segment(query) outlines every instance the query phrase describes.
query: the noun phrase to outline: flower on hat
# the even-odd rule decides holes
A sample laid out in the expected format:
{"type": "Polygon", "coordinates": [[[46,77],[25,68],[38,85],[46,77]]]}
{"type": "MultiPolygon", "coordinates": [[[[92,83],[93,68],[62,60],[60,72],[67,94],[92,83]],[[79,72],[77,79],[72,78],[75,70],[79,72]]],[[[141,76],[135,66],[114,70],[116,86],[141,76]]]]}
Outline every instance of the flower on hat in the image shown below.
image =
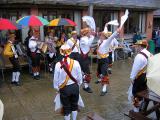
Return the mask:
{"type": "Polygon", "coordinates": [[[60,49],[60,54],[64,56],[67,56],[71,54],[72,50],[69,45],[65,43],[65,44],[62,45],[60,49]]]}

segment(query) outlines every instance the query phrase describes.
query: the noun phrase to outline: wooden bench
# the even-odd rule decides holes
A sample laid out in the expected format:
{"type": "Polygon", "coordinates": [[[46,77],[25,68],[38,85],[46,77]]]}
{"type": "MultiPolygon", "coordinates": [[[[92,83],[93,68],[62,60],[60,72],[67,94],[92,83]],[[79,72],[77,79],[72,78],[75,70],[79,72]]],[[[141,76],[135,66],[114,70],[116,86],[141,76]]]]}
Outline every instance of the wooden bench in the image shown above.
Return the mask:
{"type": "Polygon", "coordinates": [[[130,120],[153,120],[149,118],[138,112],[138,113],[133,111],[132,109],[130,112],[129,110],[129,114],[127,113],[124,114],[124,115],[129,117],[130,118],[132,119],[130,120]]]}
{"type": "MultiPolygon", "coordinates": [[[[12,66],[11,62],[10,62],[8,57],[7,57],[2,54],[0,54],[0,67],[3,80],[4,82],[4,70],[8,69],[12,69],[13,66],[12,66]]],[[[23,67],[28,65],[28,63],[27,58],[23,56],[19,56],[18,60],[19,59],[20,66],[23,67]]]]}
{"type": "Polygon", "coordinates": [[[154,112],[156,113],[157,120],[159,120],[160,118],[160,110],[159,112],[160,104],[160,96],[159,96],[153,92],[149,90],[145,90],[141,92],[140,92],[137,94],[138,96],[143,98],[143,104],[140,108],[140,112],[137,113],[132,111],[129,111],[129,114],[123,114],[125,115],[131,118],[131,119],[140,120],[152,120],[146,116],[148,116],[148,115],[154,112]],[[153,102],[153,107],[152,105],[149,109],[148,106],[150,102],[153,102]]]}

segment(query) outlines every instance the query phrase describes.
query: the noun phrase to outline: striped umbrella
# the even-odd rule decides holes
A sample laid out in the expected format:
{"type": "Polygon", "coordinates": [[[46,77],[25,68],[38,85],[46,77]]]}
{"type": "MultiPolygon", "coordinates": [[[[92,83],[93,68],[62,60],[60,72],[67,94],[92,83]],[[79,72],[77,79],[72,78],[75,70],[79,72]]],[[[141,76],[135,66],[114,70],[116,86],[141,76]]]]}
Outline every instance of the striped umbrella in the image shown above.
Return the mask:
{"type": "Polygon", "coordinates": [[[24,26],[39,26],[48,25],[49,23],[47,20],[39,16],[38,16],[30,15],[32,16],[27,16],[23,17],[16,21],[17,24],[24,26]]]}
{"type": "Polygon", "coordinates": [[[65,18],[59,18],[55,19],[51,21],[50,20],[49,26],[76,26],[77,24],[73,21],[69,19],[65,18]]]}

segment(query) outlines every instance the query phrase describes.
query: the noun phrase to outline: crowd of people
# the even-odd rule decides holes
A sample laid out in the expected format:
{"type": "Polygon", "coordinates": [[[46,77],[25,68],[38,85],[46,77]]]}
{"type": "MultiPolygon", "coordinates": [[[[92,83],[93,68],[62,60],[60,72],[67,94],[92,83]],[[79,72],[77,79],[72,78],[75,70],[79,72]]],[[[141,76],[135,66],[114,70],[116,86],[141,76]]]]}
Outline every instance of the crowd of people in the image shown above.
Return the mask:
{"type": "MultiPolygon", "coordinates": [[[[54,73],[53,83],[55,88],[60,95],[60,99],[63,106],[63,114],[65,120],[69,120],[72,113],[72,119],[75,120],[77,119],[78,103],[80,91],[80,85],[83,84],[83,90],[91,94],[93,91],[90,85],[91,80],[90,63],[88,53],[92,52],[97,54],[98,63],[97,70],[97,81],[95,81],[96,84],[100,83],[102,84],[100,96],[104,96],[108,92],[109,78],[109,73],[111,73],[111,68],[113,61],[112,57],[112,53],[118,44],[115,38],[117,37],[121,30],[121,27],[119,28],[113,33],[105,30],[101,32],[98,37],[98,44],[95,50],[91,48],[92,44],[96,34],[89,26],[88,26],[80,30],[80,38],[76,30],[72,31],[70,38],[66,37],[65,33],[61,33],[61,37],[57,38],[53,29],[49,30],[47,35],[44,41],[40,41],[40,34],[39,29],[32,29],[28,31],[28,36],[25,40],[26,52],[26,56],[28,60],[29,66],[30,71],[34,79],[39,80],[40,78],[40,61],[41,57],[45,54],[48,62],[48,68],[51,73],[54,73]]],[[[149,45],[146,40],[139,40],[134,43],[138,46],[138,54],[135,58],[132,69],[130,79],[131,77],[131,82],[133,86],[132,92],[134,97],[133,101],[134,105],[134,111],[137,112],[139,111],[139,106],[142,102],[141,98],[136,96],[137,92],[147,89],[146,84],[146,71],[145,73],[148,58],[152,54],[145,48],[149,45]]],[[[19,54],[17,49],[15,45],[16,41],[15,37],[16,37],[14,33],[10,33],[8,37],[8,41],[4,47],[3,54],[8,57],[13,67],[11,84],[18,86],[20,85],[20,75],[23,74],[19,62],[19,54]]],[[[106,27],[109,25],[107,24],[104,26],[106,27]]]]}

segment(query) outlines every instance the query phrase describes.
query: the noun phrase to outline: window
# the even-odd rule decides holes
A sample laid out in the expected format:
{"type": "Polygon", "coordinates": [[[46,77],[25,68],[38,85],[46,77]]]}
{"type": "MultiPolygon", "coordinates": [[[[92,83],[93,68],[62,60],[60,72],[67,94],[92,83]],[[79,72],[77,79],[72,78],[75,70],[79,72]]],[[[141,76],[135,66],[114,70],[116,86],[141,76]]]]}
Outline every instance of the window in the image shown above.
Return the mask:
{"type": "Polygon", "coordinates": [[[144,13],[137,12],[133,12],[131,11],[129,15],[129,17],[124,26],[124,32],[127,34],[133,33],[138,31],[142,33],[145,33],[145,29],[146,19],[146,14],[144,13]]]}
{"type": "MultiPolygon", "coordinates": [[[[100,28],[100,31],[103,31],[104,29],[105,24],[110,21],[113,20],[117,19],[118,17],[118,15],[116,11],[100,11],[96,10],[98,11],[94,11],[94,18],[96,23],[96,27],[100,28]]],[[[109,25],[108,28],[108,30],[113,32],[115,29],[115,27],[109,25]]]]}

